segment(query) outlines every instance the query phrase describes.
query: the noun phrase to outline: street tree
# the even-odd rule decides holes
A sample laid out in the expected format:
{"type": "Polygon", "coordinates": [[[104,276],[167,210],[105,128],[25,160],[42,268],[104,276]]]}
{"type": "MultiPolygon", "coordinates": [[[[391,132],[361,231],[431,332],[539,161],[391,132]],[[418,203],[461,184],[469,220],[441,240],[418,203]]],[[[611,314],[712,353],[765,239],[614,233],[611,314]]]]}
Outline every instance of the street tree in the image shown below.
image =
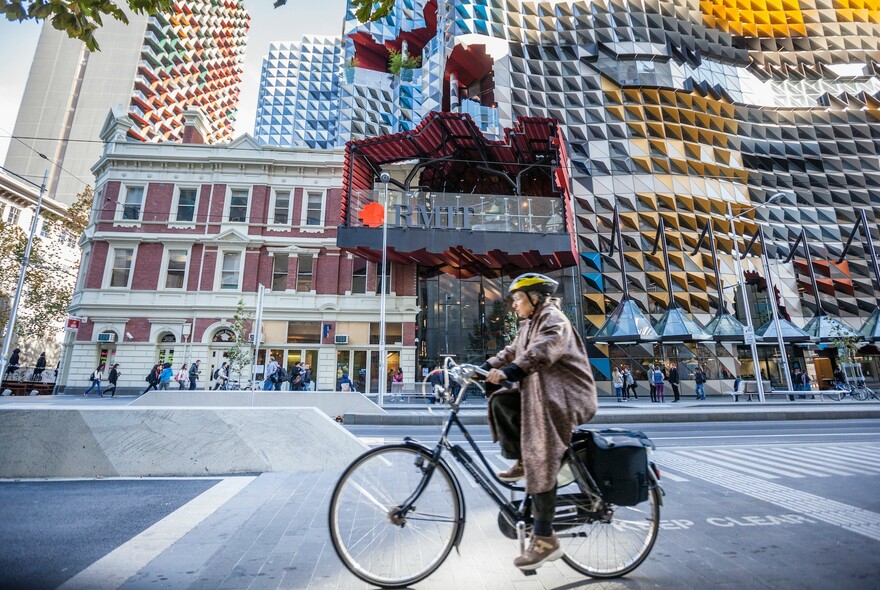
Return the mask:
{"type": "Polygon", "coordinates": [[[152,15],[170,11],[173,0],[0,0],[0,13],[3,13],[8,21],[19,22],[30,20],[47,21],[56,29],[65,33],[71,38],[82,40],[90,51],[100,51],[99,45],[93,34],[103,26],[103,16],[109,16],[126,24],[130,23],[123,8],[138,14],[152,15]]]}
{"type": "MultiPolygon", "coordinates": [[[[26,272],[15,328],[17,336],[46,341],[52,340],[61,328],[73,295],[79,262],[78,256],[74,262],[63,256],[65,244],[69,247],[76,244],[86,227],[93,200],[93,191],[87,187],[77,198],[63,217],[45,213],[42,232],[35,236],[28,268],[26,272]]],[[[0,296],[6,301],[12,301],[17,285],[29,233],[20,227],[0,221],[0,296]]],[[[7,305],[0,307],[0,326],[7,326],[11,309],[7,305]]]]}
{"type": "Polygon", "coordinates": [[[249,331],[253,325],[254,319],[252,313],[245,310],[244,301],[240,299],[237,305],[236,311],[232,319],[231,331],[233,332],[233,342],[231,347],[227,350],[226,358],[229,365],[229,375],[237,375],[240,384],[243,368],[251,363],[253,354],[252,349],[253,348],[248,335],[249,331]]]}

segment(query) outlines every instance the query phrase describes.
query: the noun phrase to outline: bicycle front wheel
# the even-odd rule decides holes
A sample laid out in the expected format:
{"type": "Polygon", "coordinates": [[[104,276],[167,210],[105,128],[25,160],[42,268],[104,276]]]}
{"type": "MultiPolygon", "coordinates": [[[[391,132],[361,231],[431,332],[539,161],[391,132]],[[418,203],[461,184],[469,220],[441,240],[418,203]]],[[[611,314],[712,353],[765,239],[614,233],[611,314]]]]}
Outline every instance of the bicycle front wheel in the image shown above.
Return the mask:
{"type": "Polygon", "coordinates": [[[863,401],[867,400],[869,396],[868,391],[865,386],[855,386],[852,390],[852,394],[853,398],[859,401],[863,401]]]}
{"type": "Polygon", "coordinates": [[[613,506],[613,515],[608,519],[599,519],[563,530],[557,533],[565,553],[563,560],[580,573],[595,578],[611,578],[623,576],[637,568],[648,556],[656,540],[660,517],[660,490],[653,486],[649,491],[647,501],[635,506],[613,506]]]}
{"type": "Polygon", "coordinates": [[[454,546],[462,521],[463,506],[453,476],[443,463],[438,463],[429,474],[431,454],[427,449],[406,445],[388,445],[368,451],[355,460],[340,477],[331,497],[329,516],[330,535],[336,552],[344,564],[352,573],[365,582],[387,588],[404,587],[426,578],[440,566],[454,546]],[[400,514],[398,509],[423,485],[423,489],[408,512],[400,514]]]}

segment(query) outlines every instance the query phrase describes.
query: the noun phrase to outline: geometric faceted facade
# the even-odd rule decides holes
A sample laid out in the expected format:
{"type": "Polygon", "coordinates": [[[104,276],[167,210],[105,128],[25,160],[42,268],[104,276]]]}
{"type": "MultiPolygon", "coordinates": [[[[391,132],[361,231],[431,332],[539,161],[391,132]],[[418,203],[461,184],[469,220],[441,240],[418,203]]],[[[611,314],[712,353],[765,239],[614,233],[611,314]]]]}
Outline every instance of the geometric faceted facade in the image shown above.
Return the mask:
{"type": "Polygon", "coordinates": [[[337,145],[338,127],[336,123],[339,111],[339,76],[342,64],[342,47],[340,38],[307,36],[299,43],[271,43],[268,54],[263,61],[254,133],[254,137],[262,144],[273,146],[297,146],[313,148],[329,148],[337,145]]]}
{"type": "Polygon", "coordinates": [[[146,141],[181,140],[184,126],[183,111],[188,107],[199,107],[207,117],[209,127],[206,143],[231,140],[237,107],[250,18],[241,0],[177,0],[167,14],[160,13],[148,19],[128,114],[136,126],[128,133],[135,139],[146,141]]]}
{"type": "MultiPolygon", "coordinates": [[[[582,0],[573,2],[508,0],[403,0],[385,20],[360,26],[347,11],[338,142],[403,131],[434,110],[466,112],[488,136],[524,117],[548,117],[560,122],[569,160],[582,293],[577,314],[586,337],[595,335],[624,298],[624,276],[629,297],[655,324],[673,303],[705,326],[723,305],[743,319],[733,256],[763,228],[775,298],[782,316],[802,328],[820,309],[859,330],[877,306],[878,288],[863,236],[858,237],[843,262],[837,259],[863,209],[875,244],[880,243],[880,3],[870,0],[582,0]],[[406,45],[406,53],[421,57],[420,67],[399,76],[387,73],[388,49],[399,51],[406,45]],[[615,207],[620,218],[625,274],[609,251],[615,207]],[[816,289],[801,249],[788,264],[783,262],[803,228],[812,256],[816,289]],[[652,247],[661,220],[666,232],[667,256],[652,247]],[[699,235],[711,222],[718,255],[699,235]],[[725,217],[761,205],[733,223],[725,217]]],[[[770,320],[770,293],[761,261],[753,256],[743,260],[754,327],[770,320]]],[[[600,345],[589,351],[598,375],[608,374],[610,349],[600,345]]],[[[766,366],[771,378],[781,381],[777,367],[766,366]]],[[[760,253],[760,241],[750,251],[760,253]]]]}

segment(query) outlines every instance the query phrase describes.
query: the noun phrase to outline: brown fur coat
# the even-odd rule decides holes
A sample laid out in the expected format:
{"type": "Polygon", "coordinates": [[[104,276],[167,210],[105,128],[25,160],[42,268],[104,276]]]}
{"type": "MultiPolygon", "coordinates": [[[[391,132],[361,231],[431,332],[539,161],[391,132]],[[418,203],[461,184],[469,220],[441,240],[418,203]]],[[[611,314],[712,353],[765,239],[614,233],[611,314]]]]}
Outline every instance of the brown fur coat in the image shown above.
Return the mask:
{"type": "MultiPolygon", "coordinates": [[[[596,388],[583,342],[559,307],[559,299],[550,299],[537,309],[531,318],[520,323],[518,335],[513,343],[487,361],[492,368],[500,368],[514,363],[527,375],[520,382],[522,412],[521,423],[522,462],[524,467],[527,491],[531,493],[545,492],[554,488],[558,471],[575,427],[589,421],[597,410],[596,388]]],[[[493,429],[493,440],[497,439],[493,429]]]]}

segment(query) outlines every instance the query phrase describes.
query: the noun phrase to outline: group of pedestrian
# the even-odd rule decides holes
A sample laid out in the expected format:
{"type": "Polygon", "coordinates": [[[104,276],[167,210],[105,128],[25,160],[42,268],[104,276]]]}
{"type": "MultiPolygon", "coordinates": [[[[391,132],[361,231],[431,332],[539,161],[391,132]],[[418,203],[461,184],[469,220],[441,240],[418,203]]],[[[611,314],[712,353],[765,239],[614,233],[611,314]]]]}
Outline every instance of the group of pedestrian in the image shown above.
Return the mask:
{"type": "MultiPolygon", "coordinates": [[[[21,352],[20,348],[14,348],[10,355],[3,380],[10,380],[10,374],[14,377],[17,370],[21,368],[21,352]]],[[[38,382],[42,380],[42,374],[46,367],[47,362],[46,357],[46,353],[42,352],[35,363],[34,368],[29,380],[33,382],[38,382]]]]}
{"type": "Polygon", "coordinates": [[[634,399],[638,399],[637,389],[638,383],[630,368],[626,366],[615,367],[612,373],[612,382],[618,402],[624,402],[630,400],[630,393],[634,399]]]}
{"type": "Polygon", "coordinates": [[[270,356],[265,371],[265,380],[263,386],[263,390],[276,391],[280,391],[283,383],[288,382],[290,391],[299,391],[310,390],[312,384],[311,375],[311,369],[309,364],[298,361],[293,364],[289,371],[280,363],[276,360],[274,356],[270,356]]]}
{"type": "MultiPolygon", "coordinates": [[[[200,359],[188,366],[185,362],[175,373],[170,362],[161,362],[154,365],[146,376],[147,388],[141,393],[144,394],[153,389],[158,390],[168,390],[173,380],[178,384],[178,390],[196,390],[199,373],[200,359]]],[[[84,391],[83,396],[87,397],[90,392],[96,389],[100,397],[104,397],[104,393],[111,393],[110,397],[115,397],[118,379],[123,374],[119,369],[119,363],[112,363],[106,377],[109,386],[102,391],[102,384],[107,363],[101,362],[89,376],[90,386],[84,391]]]]}

